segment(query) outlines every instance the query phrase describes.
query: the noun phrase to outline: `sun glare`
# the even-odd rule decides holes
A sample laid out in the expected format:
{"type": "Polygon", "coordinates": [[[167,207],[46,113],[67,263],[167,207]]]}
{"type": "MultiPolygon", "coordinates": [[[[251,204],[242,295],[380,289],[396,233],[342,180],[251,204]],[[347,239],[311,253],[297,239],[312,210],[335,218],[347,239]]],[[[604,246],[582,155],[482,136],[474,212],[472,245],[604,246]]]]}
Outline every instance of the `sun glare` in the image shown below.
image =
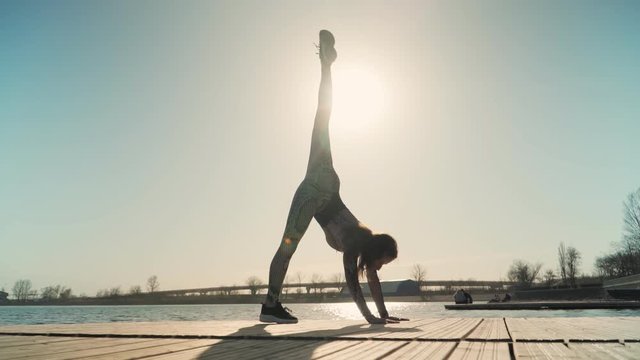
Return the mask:
{"type": "Polygon", "coordinates": [[[333,105],[332,126],[335,130],[352,135],[355,133],[361,133],[369,131],[379,123],[385,109],[385,96],[382,84],[375,75],[375,73],[364,69],[356,68],[335,69],[333,76],[333,105]]]}

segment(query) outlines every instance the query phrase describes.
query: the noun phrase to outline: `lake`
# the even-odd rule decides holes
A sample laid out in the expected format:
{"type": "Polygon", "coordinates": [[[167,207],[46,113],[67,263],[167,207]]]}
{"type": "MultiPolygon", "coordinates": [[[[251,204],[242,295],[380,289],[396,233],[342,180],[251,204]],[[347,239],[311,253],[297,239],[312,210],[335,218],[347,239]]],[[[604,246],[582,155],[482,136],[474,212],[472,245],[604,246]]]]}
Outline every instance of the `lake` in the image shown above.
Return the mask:
{"type": "MultiPolygon", "coordinates": [[[[107,306],[0,306],[0,325],[21,324],[37,324],[113,322],[170,321],[227,320],[257,320],[261,305],[253,304],[207,304],[205,305],[129,305],[107,306]]],[[[592,317],[611,316],[615,317],[640,316],[640,310],[533,310],[489,311],[475,310],[471,311],[449,310],[444,309],[445,302],[387,302],[387,307],[391,315],[412,319],[432,317],[481,317],[485,318],[500,317],[592,317]]],[[[354,303],[305,303],[303,304],[286,304],[300,320],[325,320],[329,319],[342,320],[363,319],[354,303]]],[[[369,308],[373,310],[376,305],[369,303],[369,308]]]]}

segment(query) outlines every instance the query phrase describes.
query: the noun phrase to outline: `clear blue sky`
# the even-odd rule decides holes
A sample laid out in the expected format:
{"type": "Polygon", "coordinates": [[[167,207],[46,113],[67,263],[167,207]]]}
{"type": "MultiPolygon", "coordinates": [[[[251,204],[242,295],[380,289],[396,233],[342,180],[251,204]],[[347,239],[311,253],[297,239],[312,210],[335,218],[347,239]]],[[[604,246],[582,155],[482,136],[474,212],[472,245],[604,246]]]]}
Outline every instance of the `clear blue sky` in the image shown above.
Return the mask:
{"type": "MultiPolygon", "coordinates": [[[[387,231],[399,241],[399,258],[381,271],[383,279],[408,278],[412,264],[424,264],[431,279],[501,279],[515,258],[541,263],[554,270],[559,241],[574,246],[583,253],[583,271],[591,272],[595,257],[608,251],[622,230],[622,200],[640,186],[640,1],[349,1],[233,1],[1,1],[0,8],[0,286],[9,290],[17,279],[31,279],[36,289],[56,283],[71,287],[77,295],[115,286],[143,285],[149,275],[158,275],[162,289],[241,284],[252,274],[266,280],[270,260],[278,245],[293,192],[304,175],[319,81],[319,64],[313,44],[320,29],[330,29],[336,35],[339,57],[334,66],[335,110],[331,125],[335,166],[342,180],[342,198],[357,217],[375,231],[387,231]]],[[[313,223],[291,262],[290,273],[331,275],[341,271],[341,256],[327,245],[318,226],[313,223]]]]}

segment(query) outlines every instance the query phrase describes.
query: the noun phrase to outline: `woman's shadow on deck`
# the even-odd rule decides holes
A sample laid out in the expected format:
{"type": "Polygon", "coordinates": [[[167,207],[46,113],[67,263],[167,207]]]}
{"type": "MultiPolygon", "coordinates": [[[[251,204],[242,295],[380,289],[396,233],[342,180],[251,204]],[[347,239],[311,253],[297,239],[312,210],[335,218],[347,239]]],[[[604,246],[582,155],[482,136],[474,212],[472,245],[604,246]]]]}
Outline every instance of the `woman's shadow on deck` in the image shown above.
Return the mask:
{"type": "MultiPolygon", "coordinates": [[[[319,347],[327,344],[332,340],[340,340],[339,337],[371,333],[392,332],[416,332],[420,330],[413,328],[363,324],[347,326],[339,329],[315,330],[278,335],[273,335],[265,330],[270,326],[277,327],[277,324],[260,323],[247,327],[241,328],[224,339],[212,345],[205,351],[199,355],[197,359],[218,359],[222,358],[243,359],[279,359],[285,357],[297,359],[311,359],[314,355],[314,351],[319,347]]],[[[342,345],[329,349],[323,357],[359,344],[358,340],[352,342],[353,338],[342,340],[342,345]]],[[[362,341],[366,340],[367,336],[363,336],[362,341]]]]}

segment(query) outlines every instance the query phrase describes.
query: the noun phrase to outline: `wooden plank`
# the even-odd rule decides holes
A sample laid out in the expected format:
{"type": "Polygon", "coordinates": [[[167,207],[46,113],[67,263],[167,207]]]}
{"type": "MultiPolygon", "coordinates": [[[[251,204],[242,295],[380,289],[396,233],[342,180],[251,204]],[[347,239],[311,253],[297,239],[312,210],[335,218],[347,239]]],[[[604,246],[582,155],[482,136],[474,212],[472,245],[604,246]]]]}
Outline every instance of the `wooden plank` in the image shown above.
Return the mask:
{"type": "Polygon", "coordinates": [[[194,349],[180,353],[155,356],[150,358],[152,360],[172,360],[195,359],[203,360],[206,359],[237,359],[248,358],[245,351],[256,345],[263,350],[261,355],[266,359],[315,359],[326,356],[344,349],[358,344],[358,341],[317,341],[295,340],[285,340],[292,346],[275,353],[263,347],[268,347],[272,340],[227,340],[218,344],[205,348],[194,349]]]}
{"type": "Polygon", "coordinates": [[[20,359],[53,358],[58,354],[68,357],[70,353],[92,349],[110,349],[128,345],[141,346],[140,343],[149,341],[149,339],[109,339],[105,338],[101,339],[84,338],[80,341],[75,341],[70,343],[66,342],[45,343],[31,344],[9,348],[2,351],[3,358],[10,359],[20,359]]]}
{"type": "MultiPolygon", "coordinates": [[[[249,348],[240,353],[228,353],[230,359],[235,358],[243,358],[248,359],[253,358],[260,359],[269,358],[282,352],[285,353],[290,351],[301,345],[298,340],[253,340],[249,348]]],[[[211,349],[210,354],[207,354],[207,358],[218,359],[216,346],[211,349]]],[[[234,341],[233,339],[228,341],[234,341]]]]}
{"type": "MultiPolygon", "coordinates": [[[[240,355],[245,353],[255,347],[261,345],[258,344],[264,340],[213,340],[214,342],[207,346],[194,348],[178,352],[158,354],[148,357],[148,359],[159,360],[171,360],[194,359],[204,360],[205,359],[226,359],[235,357],[240,359],[240,355]]],[[[264,341],[269,342],[269,340],[265,340],[264,341]]]]}
{"type": "Polygon", "coordinates": [[[373,359],[375,360],[385,358],[398,351],[410,343],[407,341],[376,341],[375,344],[381,343],[375,348],[367,348],[367,353],[363,354],[363,359],[373,359]]]}
{"type": "MultiPolygon", "coordinates": [[[[335,340],[333,341],[329,341],[323,342],[316,346],[312,352],[309,359],[317,359],[324,358],[333,354],[341,352],[349,348],[356,346],[362,342],[358,341],[349,341],[335,340]]],[[[300,359],[304,357],[294,357],[294,359],[300,359]]]]}
{"type": "Polygon", "coordinates": [[[456,345],[456,342],[440,342],[412,341],[384,359],[392,360],[396,359],[405,360],[434,359],[442,359],[453,350],[456,345]]]}
{"type": "Polygon", "coordinates": [[[465,359],[484,359],[509,360],[510,356],[508,344],[503,342],[481,342],[473,341],[475,342],[462,341],[455,349],[449,358],[454,360],[465,359]]]}
{"type": "Polygon", "coordinates": [[[616,318],[595,317],[591,318],[507,318],[506,322],[513,338],[517,340],[553,340],[557,341],[572,340],[636,340],[640,339],[640,318],[633,317],[625,318],[616,318]]]}
{"type": "Polygon", "coordinates": [[[563,358],[582,359],[640,359],[640,344],[634,343],[627,344],[607,343],[570,343],[567,345],[560,343],[515,343],[514,348],[516,356],[520,358],[553,359],[563,358]]]}
{"type": "Polygon", "coordinates": [[[154,360],[169,360],[196,359],[202,360],[209,359],[316,359],[320,358],[325,359],[362,343],[361,341],[344,341],[340,340],[332,341],[281,340],[227,340],[205,348],[194,349],[180,353],[159,355],[148,358],[154,360]],[[273,345],[280,342],[283,346],[273,345]]]}
{"type": "Polygon", "coordinates": [[[256,321],[171,321],[167,322],[144,322],[100,323],[28,325],[10,326],[0,327],[0,332],[50,333],[73,334],[81,333],[84,334],[110,334],[143,335],[224,335],[238,331],[241,328],[255,325],[256,321]]]}
{"type": "Polygon", "coordinates": [[[414,329],[419,325],[425,322],[434,322],[442,319],[432,319],[404,322],[399,324],[377,325],[371,325],[361,321],[332,321],[316,320],[302,321],[297,324],[267,324],[254,321],[232,321],[179,322],[133,323],[105,323],[50,325],[35,325],[0,327],[0,332],[25,333],[35,333],[84,334],[103,335],[107,334],[128,335],[195,335],[230,336],[238,337],[249,336],[263,336],[267,337],[278,336],[316,337],[321,338],[357,335],[367,337],[375,337],[394,332],[402,332],[406,329],[414,329]]]}
{"type": "Polygon", "coordinates": [[[516,343],[514,345],[514,351],[517,358],[530,359],[549,359],[572,358],[578,358],[568,347],[561,343],[545,343],[541,342],[531,343],[516,343]]]}
{"type": "Polygon", "coordinates": [[[376,325],[364,324],[354,325],[335,330],[330,333],[331,337],[344,338],[369,339],[405,339],[410,340],[415,338],[422,332],[421,327],[443,320],[434,318],[433,319],[413,320],[394,324],[376,325]]]}
{"type": "Polygon", "coordinates": [[[244,358],[259,358],[261,353],[267,352],[269,346],[273,346],[273,351],[277,351],[283,347],[282,341],[260,340],[223,340],[208,348],[199,357],[199,359],[221,359],[244,358]]]}
{"type": "Polygon", "coordinates": [[[298,324],[288,325],[272,325],[267,330],[270,336],[312,337],[323,339],[326,338],[334,338],[344,336],[360,336],[366,333],[373,335],[381,333],[385,331],[385,325],[371,325],[362,321],[329,321],[314,320],[301,322],[301,326],[295,326],[298,324]]]}
{"type": "MultiPolygon", "coordinates": [[[[291,358],[295,359],[304,358],[308,359],[311,355],[316,347],[324,342],[318,341],[292,340],[225,340],[212,346],[198,355],[198,359],[280,359],[291,358]]],[[[162,360],[167,357],[161,357],[162,360]]]]}
{"type": "MultiPolygon", "coordinates": [[[[360,340],[353,341],[349,341],[337,340],[330,343],[336,343],[337,347],[333,347],[331,352],[328,353],[322,357],[323,360],[338,359],[342,359],[351,358],[361,353],[367,346],[371,346],[369,341],[365,340],[359,341],[360,340]]],[[[318,358],[317,353],[311,352],[311,358],[318,358]]]]}
{"type": "MultiPolygon", "coordinates": [[[[339,337],[422,339],[456,339],[466,335],[471,339],[507,339],[508,335],[498,319],[460,318],[432,319],[415,320],[398,324],[380,325],[371,325],[358,321],[327,321],[317,320],[303,321],[298,324],[279,325],[259,323],[255,321],[204,321],[127,323],[46,325],[8,326],[0,327],[0,332],[52,333],[69,334],[114,334],[132,336],[142,335],[153,336],[195,336],[272,337],[280,336],[314,338],[321,339],[339,337]]],[[[506,319],[514,339],[545,340],[556,340],[575,339],[640,340],[640,317],[626,317],[622,318],[516,318],[506,319]]]]}
{"type": "Polygon", "coordinates": [[[159,341],[152,346],[126,349],[120,348],[110,352],[103,352],[92,354],[88,353],[78,354],[74,354],[74,359],[81,359],[91,357],[91,359],[120,360],[170,354],[180,354],[186,351],[197,349],[201,349],[206,350],[221,340],[208,339],[206,340],[191,340],[176,342],[174,342],[170,339],[163,339],[159,341]]]}
{"type": "Polygon", "coordinates": [[[327,343],[327,341],[301,341],[297,340],[295,341],[291,341],[293,346],[289,349],[283,350],[276,354],[274,354],[264,357],[264,359],[292,360],[305,359],[310,359],[317,348],[327,343]]]}
{"type": "Polygon", "coordinates": [[[32,344],[46,343],[63,342],[67,342],[78,341],[82,339],[75,337],[71,338],[63,338],[43,336],[0,336],[0,350],[11,347],[32,344]]]}
{"type": "Polygon", "coordinates": [[[309,320],[294,324],[268,324],[255,321],[181,321],[159,322],[115,323],[94,323],[54,325],[49,324],[43,325],[24,325],[0,327],[0,332],[23,333],[100,334],[141,335],[201,335],[224,336],[313,336],[317,337],[336,336],[357,332],[362,328],[368,328],[370,325],[363,321],[348,320],[342,321],[316,320],[309,320]]]}
{"type": "Polygon", "coordinates": [[[326,360],[334,360],[349,359],[353,360],[358,359],[377,359],[385,357],[389,353],[407,344],[405,341],[377,341],[365,340],[354,346],[348,347],[340,351],[324,357],[321,359],[326,360]]]}
{"type": "Polygon", "coordinates": [[[369,334],[368,338],[377,339],[395,339],[412,340],[423,334],[423,329],[434,325],[434,324],[442,322],[443,318],[429,318],[431,319],[414,320],[397,324],[389,324],[384,326],[376,333],[369,334]]]}
{"type": "MultiPolygon", "coordinates": [[[[205,346],[206,347],[199,347],[177,352],[159,354],[153,355],[149,357],[144,357],[144,359],[159,360],[175,360],[196,359],[200,360],[205,358],[201,357],[206,353],[209,347],[205,346]]],[[[128,359],[136,359],[134,358],[125,358],[128,359]]]]}
{"type": "Polygon", "coordinates": [[[580,358],[601,359],[640,359],[640,344],[634,343],[625,344],[607,343],[569,343],[569,349],[580,358]]]}
{"type": "Polygon", "coordinates": [[[501,318],[485,318],[475,330],[465,338],[471,340],[494,340],[509,341],[510,337],[505,324],[504,320],[501,318]]]}
{"type": "Polygon", "coordinates": [[[503,310],[575,310],[598,309],[640,309],[640,302],[634,301],[576,301],[572,302],[568,301],[563,301],[559,302],[517,302],[495,303],[452,304],[445,305],[445,309],[450,310],[503,310]]]}
{"type": "Polygon", "coordinates": [[[460,339],[472,331],[482,320],[481,318],[445,318],[440,321],[423,326],[420,326],[421,333],[415,338],[424,339],[432,339],[436,340],[445,339],[460,339]]]}

